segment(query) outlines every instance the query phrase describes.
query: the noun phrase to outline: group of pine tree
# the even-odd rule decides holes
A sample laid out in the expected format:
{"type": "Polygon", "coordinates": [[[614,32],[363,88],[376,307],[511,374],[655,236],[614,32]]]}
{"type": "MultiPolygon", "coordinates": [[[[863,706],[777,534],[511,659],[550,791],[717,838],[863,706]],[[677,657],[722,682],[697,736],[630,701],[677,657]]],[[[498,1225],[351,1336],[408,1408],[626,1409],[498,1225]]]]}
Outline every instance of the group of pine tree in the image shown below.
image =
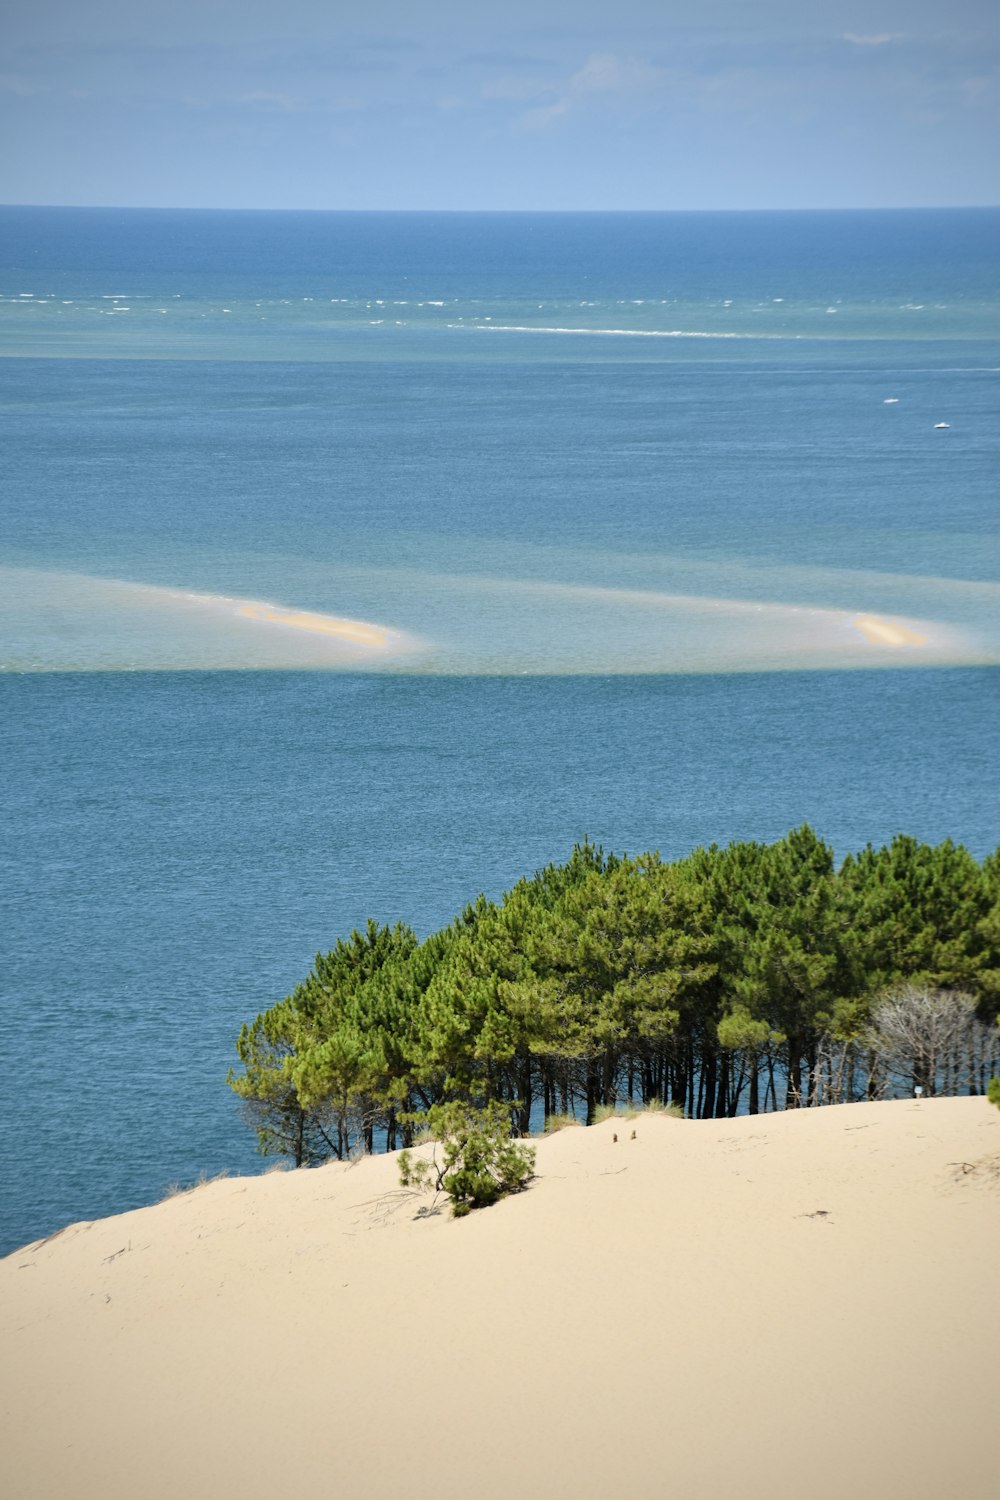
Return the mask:
{"type": "Polygon", "coordinates": [[[831,848],[804,825],[776,843],[738,842],[667,861],[654,854],[616,858],[585,842],[567,860],[520,881],[497,902],[481,896],[446,927],[420,942],[408,926],[376,924],[336,942],[293,993],[243,1027],[237,1046],[242,1069],[229,1075],[266,1152],[288,1154],[298,1166],[354,1151],[410,1145],[421,1114],[452,1102],[509,1110],[512,1135],[568,1115],[590,1122],[601,1106],[663,1101],[694,1119],[875,1097],[905,1087],[934,1092],[986,1092],[991,1072],[1000,1072],[995,1015],[1000,1004],[1000,849],[979,862],[960,844],[930,846],[905,835],[836,863],[831,848]]]}

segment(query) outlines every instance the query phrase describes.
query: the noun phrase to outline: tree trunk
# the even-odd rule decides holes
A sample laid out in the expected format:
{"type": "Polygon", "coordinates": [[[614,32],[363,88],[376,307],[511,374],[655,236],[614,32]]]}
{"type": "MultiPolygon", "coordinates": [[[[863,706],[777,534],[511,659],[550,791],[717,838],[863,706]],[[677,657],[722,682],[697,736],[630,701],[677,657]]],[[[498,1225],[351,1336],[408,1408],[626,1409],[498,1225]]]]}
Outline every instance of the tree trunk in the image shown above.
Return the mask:
{"type": "Polygon", "coordinates": [[[717,1058],[714,1052],[703,1058],[701,1082],[699,1093],[698,1118],[710,1118],[713,1112],[717,1071],[717,1058]]]}
{"type": "Polygon", "coordinates": [[[525,1050],[521,1057],[520,1080],[521,1102],[518,1114],[518,1127],[520,1135],[525,1136],[530,1133],[530,1119],[532,1099],[532,1068],[530,1051],[525,1050]]]}
{"type": "Polygon", "coordinates": [[[787,1042],[788,1066],[785,1109],[789,1109],[801,1107],[802,1101],[801,1056],[800,1044],[797,1038],[790,1037],[787,1042]]]}
{"type": "MultiPolygon", "coordinates": [[[[731,1080],[727,1113],[728,1117],[735,1118],[738,1113],[739,1103],[747,1076],[745,1063],[742,1053],[738,1076],[731,1080]]],[[[734,1064],[729,1071],[734,1071],[734,1064]]]]}
{"type": "Polygon", "coordinates": [[[718,1066],[718,1076],[714,1114],[717,1119],[726,1118],[728,1114],[728,1093],[731,1056],[730,1052],[723,1052],[721,1060],[718,1066]]]}
{"type": "Polygon", "coordinates": [[[601,1101],[605,1106],[612,1107],[616,1101],[616,1091],[617,1055],[609,1049],[604,1052],[602,1063],[602,1083],[601,1087],[602,1097],[601,1101]]]}
{"type": "Polygon", "coordinates": [[[816,1043],[814,1042],[807,1047],[806,1058],[809,1076],[807,1095],[807,1103],[811,1108],[818,1103],[818,1064],[816,1043]]]}
{"type": "Polygon", "coordinates": [[[593,1056],[588,1056],[586,1070],[586,1125],[589,1126],[593,1124],[596,1107],[598,1102],[599,1084],[599,1079],[597,1071],[596,1060],[593,1056]]]}
{"type": "Polygon", "coordinates": [[[689,1072],[682,1062],[676,1062],[671,1088],[671,1102],[678,1102],[690,1114],[688,1094],[689,1090],[689,1072]]]}
{"type": "Polygon", "coordinates": [[[758,1080],[759,1076],[759,1060],[758,1055],[756,1051],[751,1054],[748,1111],[752,1115],[759,1114],[758,1080]]]}

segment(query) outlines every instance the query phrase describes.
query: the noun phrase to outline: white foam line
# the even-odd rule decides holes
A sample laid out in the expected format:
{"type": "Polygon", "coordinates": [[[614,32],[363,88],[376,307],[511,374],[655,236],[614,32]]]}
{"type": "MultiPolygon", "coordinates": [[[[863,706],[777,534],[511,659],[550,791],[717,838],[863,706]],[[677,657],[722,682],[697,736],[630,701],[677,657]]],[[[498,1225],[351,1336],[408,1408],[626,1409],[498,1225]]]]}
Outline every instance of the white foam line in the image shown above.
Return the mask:
{"type": "Polygon", "coordinates": [[[448,328],[471,328],[475,331],[586,335],[595,336],[724,340],[738,340],[742,339],[759,340],[763,338],[780,339],[799,339],[802,335],[766,335],[721,331],[649,330],[606,328],[584,328],[547,326],[480,324],[476,325],[451,323],[448,328]]]}

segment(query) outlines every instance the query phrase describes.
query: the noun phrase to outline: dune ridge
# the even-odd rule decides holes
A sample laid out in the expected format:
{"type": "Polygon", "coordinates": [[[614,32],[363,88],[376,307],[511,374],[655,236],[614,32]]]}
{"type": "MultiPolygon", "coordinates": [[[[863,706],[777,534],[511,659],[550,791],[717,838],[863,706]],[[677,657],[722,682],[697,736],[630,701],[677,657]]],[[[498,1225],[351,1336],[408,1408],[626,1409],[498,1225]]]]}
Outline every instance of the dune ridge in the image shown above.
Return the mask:
{"type": "Polygon", "coordinates": [[[212,1183],[149,1208],[68,1229],[0,1261],[0,1316],[5,1352],[0,1387],[4,1429],[0,1489],[19,1498],[271,1496],[277,1492],[383,1497],[601,1496],[626,1493],[724,1495],[926,1497],[986,1491],[995,1445],[996,1253],[1000,1220],[1000,1113],[980,1098],[856,1104],[726,1121],[686,1122],[648,1115],[562,1132],[539,1143],[536,1179],[527,1192],[457,1222],[398,1188],[394,1157],[212,1183]]]}

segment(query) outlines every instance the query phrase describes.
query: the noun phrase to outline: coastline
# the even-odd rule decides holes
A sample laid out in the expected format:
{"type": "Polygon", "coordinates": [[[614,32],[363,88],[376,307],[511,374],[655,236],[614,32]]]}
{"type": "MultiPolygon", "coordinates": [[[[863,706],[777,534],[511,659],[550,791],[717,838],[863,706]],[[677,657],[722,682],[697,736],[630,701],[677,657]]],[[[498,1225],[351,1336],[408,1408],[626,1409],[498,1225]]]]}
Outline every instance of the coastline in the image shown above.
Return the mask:
{"type": "Polygon", "coordinates": [[[860,1473],[870,1494],[925,1497],[979,1486],[991,1460],[993,1352],[1000,1334],[1000,1307],[983,1293],[992,1281],[1000,1213],[1000,1114],[981,1098],[855,1104],[722,1121],[684,1122],[653,1115],[562,1132],[538,1142],[537,1177],[527,1192],[456,1223],[398,1189],[394,1156],[250,1178],[225,1178],[117,1218],[73,1225],[0,1261],[0,1305],[6,1352],[0,1395],[7,1441],[0,1465],[8,1492],[19,1496],[207,1496],[227,1490],[254,1497],[315,1484],[332,1493],[440,1497],[521,1493],[595,1496],[639,1486],[783,1500],[802,1491],[830,1500],[860,1473]]]}

